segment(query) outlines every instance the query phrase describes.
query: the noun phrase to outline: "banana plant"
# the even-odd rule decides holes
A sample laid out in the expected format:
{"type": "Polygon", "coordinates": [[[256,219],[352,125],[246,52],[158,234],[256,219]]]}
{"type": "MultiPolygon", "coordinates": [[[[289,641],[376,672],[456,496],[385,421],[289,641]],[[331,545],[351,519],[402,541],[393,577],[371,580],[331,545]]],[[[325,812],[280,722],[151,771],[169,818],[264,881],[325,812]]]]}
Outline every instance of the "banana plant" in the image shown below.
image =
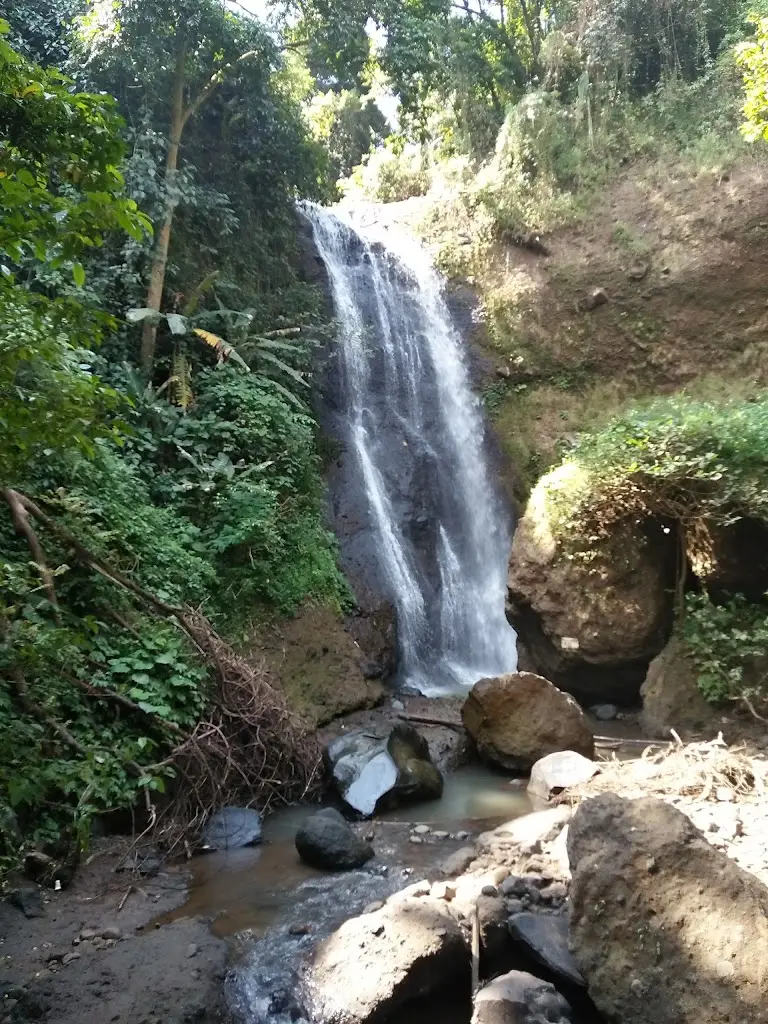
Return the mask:
{"type": "Polygon", "coordinates": [[[176,337],[192,334],[198,337],[215,351],[218,364],[230,361],[235,363],[247,372],[250,372],[250,367],[231,344],[221,337],[203,329],[192,327],[189,316],[178,313],[162,313],[148,307],[141,307],[128,309],[125,316],[128,323],[136,323],[148,321],[155,323],[166,322],[172,335],[176,337]]]}

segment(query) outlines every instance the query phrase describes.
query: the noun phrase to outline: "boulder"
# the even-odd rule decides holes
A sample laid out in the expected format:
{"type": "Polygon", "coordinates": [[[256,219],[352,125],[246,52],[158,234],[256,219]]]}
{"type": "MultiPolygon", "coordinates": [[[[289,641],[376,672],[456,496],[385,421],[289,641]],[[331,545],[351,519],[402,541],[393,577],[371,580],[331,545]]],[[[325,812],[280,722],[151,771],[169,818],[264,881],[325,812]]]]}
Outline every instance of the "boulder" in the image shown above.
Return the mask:
{"type": "Polygon", "coordinates": [[[582,803],[569,826],[568,852],[572,873],[570,896],[570,946],[593,1001],[606,1018],[628,1024],[701,1024],[705,1022],[766,1022],[765,969],[768,959],[768,888],[708,843],[687,817],[671,805],[651,797],[631,801],[612,794],[604,794],[582,803]]]}
{"type": "Polygon", "coordinates": [[[442,863],[440,867],[441,873],[449,877],[462,874],[477,857],[477,849],[473,846],[466,846],[460,848],[446,858],[442,863]]]}
{"type": "Polygon", "coordinates": [[[375,855],[371,845],[358,836],[339,812],[331,807],[318,812],[307,819],[297,833],[295,839],[296,848],[302,860],[312,866],[328,870],[350,869],[362,866],[375,855]]]}
{"type": "Polygon", "coordinates": [[[398,724],[383,733],[355,732],[340,736],[327,746],[326,755],[335,787],[346,804],[359,814],[370,816],[379,807],[439,798],[442,794],[443,782],[442,776],[431,759],[427,742],[414,728],[406,724],[398,724]]]}
{"type": "Polygon", "coordinates": [[[479,935],[482,953],[486,956],[493,958],[505,950],[509,941],[508,926],[508,914],[505,901],[498,895],[486,895],[481,891],[475,902],[479,927],[479,935]]]}
{"type": "Polygon", "coordinates": [[[241,848],[260,842],[262,837],[262,819],[260,814],[253,809],[232,807],[225,807],[214,813],[208,820],[200,840],[200,849],[207,851],[212,851],[241,848]]]}
{"type": "Polygon", "coordinates": [[[553,752],[537,761],[531,770],[530,780],[527,789],[534,796],[547,800],[552,796],[561,793],[564,789],[586,783],[600,770],[595,762],[572,750],[553,752]]]}
{"type": "Polygon", "coordinates": [[[585,982],[569,949],[568,938],[569,931],[567,915],[559,914],[547,914],[519,913],[512,916],[508,923],[509,934],[527,953],[558,977],[571,984],[583,987],[585,982]]]}
{"type": "Polygon", "coordinates": [[[590,758],[594,753],[593,734],[582,711],[572,698],[545,679],[532,673],[521,672],[482,680],[475,684],[463,707],[462,716],[465,727],[475,743],[481,757],[491,763],[513,771],[528,771],[538,759],[556,751],[571,750],[590,758]]]}
{"type": "Polygon", "coordinates": [[[339,615],[329,607],[306,601],[294,614],[262,626],[257,633],[258,655],[276,680],[290,707],[313,728],[355,711],[374,707],[384,696],[383,684],[377,680],[382,670],[374,671],[373,663],[365,664],[360,649],[339,615]]]}
{"type": "Polygon", "coordinates": [[[497,978],[482,988],[475,997],[472,1024],[570,1024],[571,1012],[568,1003],[552,985],[522,971],[512,971],[497,978]]]}
{"type": "Polygon", "coordinates": [[[673,728],[683,737],[711,724],[714,711],[698,690],[696,670],[682,635],[674,634],[664,649],[651,663],[641,689],[642,705],[641,722],[644,732],[652,736],[667,737],[673,728]]]}
{"type": "Polygon", "coordinates": [[[620,710],[614,704],[599,704],[593,706],[588,710],[600,721],[611,721],[617,718],[620,710]]]}
{"type": "Polygon", "coordinates": [[[23,887],[9,891],[7,898],[7,902],[16,907],[23,913],[26,918],[32,918],[43,917],[46,913],[41,891],[37,888],[29,887],[23,887]]]}
{"type": "Polygon", "coordinates": [[[349,920],[318,946],[302,980],[303,1001],[307,1018],[319,1024],[374,1024],[387,1019],[404,1004],[466,978],[469,985],[470,964],[468,951],[460,928],[451,915],[446,902],[427,897],[405,897],[389,902],[378,911],[349,920]]]}
{"type": "Polygon", "coordinates": [[[555,524],[564,507],[576,503],[589,481],[581,467],[568,463],[545,475],[533,490],[525,514],[516,529],[511,550],[508,581],[509,615],[535,669],[588,704],[603,702],[625,705],[634,703],[650,659],[660,652],[673,619],[672,590],[677,539],[661,530],[627,525],[615,528],[607,539],[581,539],[578,551],[564,542],[555,524]]]}

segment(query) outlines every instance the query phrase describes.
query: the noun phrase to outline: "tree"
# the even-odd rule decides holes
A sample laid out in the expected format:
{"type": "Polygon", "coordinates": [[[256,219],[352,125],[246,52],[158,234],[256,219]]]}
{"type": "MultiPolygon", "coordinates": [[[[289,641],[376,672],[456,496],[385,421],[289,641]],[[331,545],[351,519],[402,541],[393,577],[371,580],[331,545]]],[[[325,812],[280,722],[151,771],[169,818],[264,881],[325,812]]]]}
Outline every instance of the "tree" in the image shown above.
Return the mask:
{"type": "MultiPolygon", "coordinates": [[[[6,133],[0,145],[0,254],[6,255],[5,275],[22,268],[29,259],[58,266],[73,261],[84,248],[100,245],[108,232],[118,228],[140,238],[150,225],[133,201],[123,195],[123,181],[119,168],[125,149],[119,133],[122,125],[112,98],[72,92],[70,80],[56,70],[44,71],[13,50],[6,40],[9,24],[0,19],[0,118],[6,133]]],[[[84,273],[78,262],[73,267],[76,282],[82,284],[84,273]]]]}
{"type": "MultiPolygon", "coordinates": [[[[215,0],[176,0],[167,4],[157,0],[120,0],[110,11],[108,21],[98,21],[104,7],[94,7],[85,24],[84,38],[92,71],[117,83],[119,96],[132,89],[139,90],[148,109],[164,108],[167,128],[164,176],[164,206],[158,227],[146,299],[146,307],[159,311],[162,303],[174,215],[179,202],[177,182],[181,144],[187,126],[225,81],[238,75],[250,61],[258,59],[276,60],[276,47],[256,20],[232,13],[215,0]]],[[[157,322],[148,318],[142,327],[141,366],[146,376],[151,376],[154,364],[157,322]]]]}
{"type": "Polygon", "coordinates": [[[339,92],[331,91],[315,96],[309,110],[309,116],[316,137],[324,143],[328,150],[332,165],[334,179],[348,176],[376,144],[381,144],[389,133],[389,126],[386,118],[374,101],[369,97],[362,96],[356,91],[344,90],[339,92]]]}
{"type": "Polygon", "coordinates": [[[44,71],[13,50],[7,41],[8,24],[0,20],[0,119],[7,129],[0,147],[0,258],[0,357],[0,462],[3,487],[17,486],[21,476],[42,452],[55,448],[89,448],[94,436],[111,430],[106,424],[96,425],[117,397],[90,372],[88,346],[96,342],[106,319],[72,299],[52,298],[33,292],[35,264],[58,268],[69,264],[76,286],[85,283],[85,271],[76,258],[85,250],[101,244],[107,234],[118,229],[140,237],[150,226],[133,201],[123,195],[123,181],[118,169],[124,150],[120,134],[122,124],[109,97],[71,92],[69,80],[56,71],[44,71]]]}
{"type": "Polygon", "coordinates": [[[745,92],[744,114],[746,121],[742,129],[744,136],[753,142],[761,138],[768,141],[768,17],[752,17],[751,22],[755,28],[755,33],[753,38],[742,43],[737,49],[737,60],[742,69],[745,92]]]}

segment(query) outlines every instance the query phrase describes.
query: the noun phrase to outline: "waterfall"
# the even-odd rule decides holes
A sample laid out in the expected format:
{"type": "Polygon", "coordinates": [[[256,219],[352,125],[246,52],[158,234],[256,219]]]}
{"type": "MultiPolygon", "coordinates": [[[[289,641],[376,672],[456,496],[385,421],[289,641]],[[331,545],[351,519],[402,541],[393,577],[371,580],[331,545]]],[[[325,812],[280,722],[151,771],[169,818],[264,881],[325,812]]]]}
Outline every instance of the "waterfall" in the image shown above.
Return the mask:
{"type": "Polygon", "coordinates": [[[479,678],[516,669],[516,636],[505,617],[506,567],[510,540],[509,518],[489,474],[481,405],[471,388],[462,342],[443,295],[441,280],[418,241],[398,229],[364,228],[350,214],[306,204],[301,208],[311,224],[316,246],[327,270],[338,324],[338,346],[332,367],[336,432],[354,459],[355,482],[364,497],[362,514],[370,533],[378,578],[397,610],[401,681],[429,696],[466,691],[479,678]]]}

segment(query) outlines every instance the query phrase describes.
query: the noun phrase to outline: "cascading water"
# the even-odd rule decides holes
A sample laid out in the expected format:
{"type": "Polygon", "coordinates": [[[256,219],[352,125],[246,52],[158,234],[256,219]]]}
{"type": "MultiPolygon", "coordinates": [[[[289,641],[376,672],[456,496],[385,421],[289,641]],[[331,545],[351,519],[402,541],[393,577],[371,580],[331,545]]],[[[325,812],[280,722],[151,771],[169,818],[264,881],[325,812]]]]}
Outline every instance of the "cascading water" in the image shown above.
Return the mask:
{"type": "Polygon", "coordinates": [[[430,696],[464,690],[482,677],[515,670],[517,637],[504,616],[505,586],[509,538],[508,517],[491,482],[484,443],[484,425],[478,398],[472,393],[461,340],[443,296],[441,281],[420,244],[399,230],[361,227],[350,215],[307,204],[302,209],[312,226],[315,244],[328,272],[339,328],[338,336],[335,428],[355,458],[355,470],[364,498],[380,583],[397,609],[401,681],[430,696]]]}

